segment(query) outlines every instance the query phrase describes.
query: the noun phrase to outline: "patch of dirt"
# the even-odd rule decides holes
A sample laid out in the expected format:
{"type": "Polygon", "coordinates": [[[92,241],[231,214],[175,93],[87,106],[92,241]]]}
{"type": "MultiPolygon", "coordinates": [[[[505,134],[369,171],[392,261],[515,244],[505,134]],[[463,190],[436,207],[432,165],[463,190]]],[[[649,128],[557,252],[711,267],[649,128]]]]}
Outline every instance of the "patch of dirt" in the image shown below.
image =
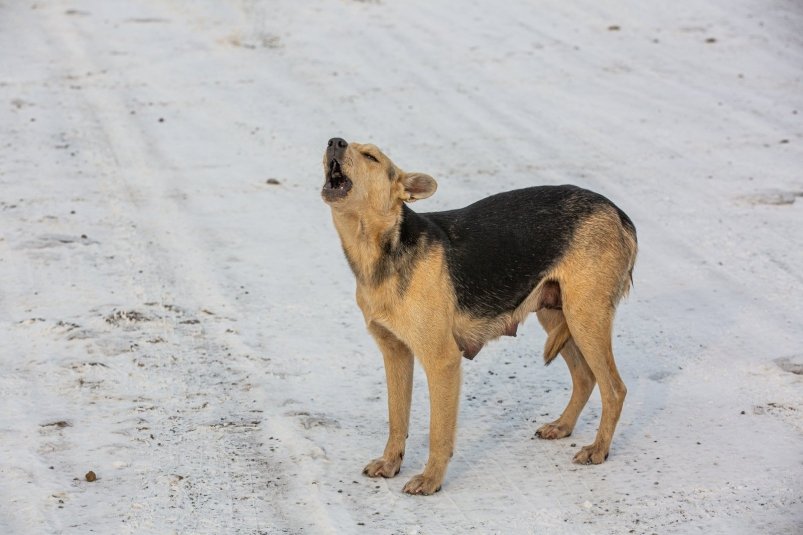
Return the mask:
{"type": "Polygon", "coordinates": [[[261,421],[259,420],[249,420],[247,421],[229,421],[210,424],[209,423],[209,427],[214,429],[235,427],[238,428],[256,428],[260,425],[261,421]]]}
{"type": "Polygon", "coordinates": [[[40,424],[40,427],[47,428],[45,427],[63,428],[67,427],[71,427],[73,425],[69,422],[64,420],[59,420],[61,421],[49,422],[51,423],[40,424]]]}
{"type": "Polygon", "coordinates": [[[170,19],[161,18],[153,17],[141,17],[139,18],[130,18],[125,20],[124,22],[142,24],[156,24],[167,23],[171,22],[170,19]]]}
{"type": "Polygon", "coordinates": [[[793,406],[780,403],[773,402],[769,402],[765,405],[757,405],[753,407],[753,413],[757,415],[761,415],[766,413],[775,414],[782,414],[792,412],[796,412],[797,408],[793,406]]]}
{"type": "Polygon", "coordinates": [[[98,241],[90,239],[84,234],[77,236],[57,234],[45,234],[39,236],[33,240],[26,241],[20,245],[20,248],[27,249],[45,249],[74,244],[88,245],[99,244],[98,241]]]}
{"type": "Polygon", "coordinates": [[[793,205],[798,197],[803,197],[803,191],[792,191],[769,189],[768,190],[760,191],[753,194],[743,196],[739,199],[753,205],[767,205],[772,206],[793,205]]]}
{"type": "Polygon", "coordinates": [[[279,36],[270,34],[266,34],[250,38],[241,36],[237,32],[224,39],[224,42],[235,47],[249,49],[257,49],[261,48],[272,49],[278,49],[284,46],[279,36]]]}
{"type": "Polygon", "coordinates": [[[803,356],[798,356],[796,357],[785,357],[779,358],[774,361],[778,366],[781,370],[797,375],[803,375],[803,356]]]}
{"type": "Polygon", "coordinates": [[[47,321],[43,318],[39,317],[33,317],[35,318],[30,318],[23,320],[21,320],[17,323],[25,325],[30,325],[47,321]]]}
{"type": "Polygon", "coordinates": [[[73,364],[70,367],[71,369],[76,370],[80,369],[86,366],[93,367],[100,367],[109,368],[105,363],[90,361],[92,362],[84,362],[73,364]]]}
{"type": "Polygon", "coordinates": [[[135,323],[152,321],[152,318],[140,312],[133,310],[112,310],[114,311],[104,318],[107,323],[117,326],[127,323],[135,323]]]}
{"type": "Polygon", "coordinates": [[[305,411],[289,411],[284,415],[294,417],[298,417],[303,428],[308,429],[315,427],[336,428],[340,428],[340,425],[338,421],[324,415],[319,415],[311,414],[305,411]]]}

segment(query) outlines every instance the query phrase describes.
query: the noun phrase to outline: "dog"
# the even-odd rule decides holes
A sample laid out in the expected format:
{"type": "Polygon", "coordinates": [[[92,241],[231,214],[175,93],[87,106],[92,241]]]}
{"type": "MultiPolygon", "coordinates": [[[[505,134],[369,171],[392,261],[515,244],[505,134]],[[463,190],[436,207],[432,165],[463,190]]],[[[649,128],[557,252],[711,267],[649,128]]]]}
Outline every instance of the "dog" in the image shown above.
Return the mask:
{"type": "Polygon", "coordinates": [[[518,325],[533,311],[547,334],[543,358],[548,365],[560,352],[568,366],[573,386],[570,402],[558,419],[539,428],[536,433],[542,439],[557,439],[569,436],[596,383],[602,398],[601,422],[594,442],[575,453],[574,463],[599,464],[606,459],[627,391],[615,364],[612,349],[612,326],[617,303],[629,292],[637,250],[636,228],[629,217],[604,196],[572,185],[532,187],[493,195],[458,210],[416,214],[407,204],[432,196],[438,183],[428,174],[403,171],[374,145],[353,143],[335,137],[329,141],[323,159],[325,179],[321,195],[330,208],[346,259],[356,279],[356,301],[383,356],[388,390],[389,436],[382,456],[368,463],[363,473],[371,477],[393,477],[400,472],[408,430],[415,355],[425,369],[430,397],[430,432],[429,457],[423,472],[411,478],[402,489],[405,493],[428,495],[439,491],[454,450],[462,358],[473,359],[487,342],[504,335],[515,337],[518,325]]]}

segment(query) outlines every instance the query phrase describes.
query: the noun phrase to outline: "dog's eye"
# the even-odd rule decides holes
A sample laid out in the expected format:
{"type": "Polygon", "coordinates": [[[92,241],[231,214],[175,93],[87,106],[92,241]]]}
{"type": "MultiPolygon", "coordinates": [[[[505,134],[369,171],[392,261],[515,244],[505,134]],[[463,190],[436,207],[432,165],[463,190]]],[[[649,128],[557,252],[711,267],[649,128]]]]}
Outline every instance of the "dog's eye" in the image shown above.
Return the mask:
{"type": "Polygon", "coordinates": [[[362,153],[365,157],[374,162],[377,162],[378,164],[379,160],[376,157],[371,154],[366,152],[367,153],[362,153]]]}

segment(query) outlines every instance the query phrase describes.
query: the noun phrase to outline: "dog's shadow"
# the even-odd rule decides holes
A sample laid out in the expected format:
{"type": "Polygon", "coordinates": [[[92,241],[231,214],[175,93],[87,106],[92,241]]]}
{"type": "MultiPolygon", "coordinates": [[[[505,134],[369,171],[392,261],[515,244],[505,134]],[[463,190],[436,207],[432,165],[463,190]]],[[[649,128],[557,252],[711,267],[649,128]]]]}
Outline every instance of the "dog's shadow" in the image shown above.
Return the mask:
{"type": "MultiPolygon", "coordinates": [[[[562,360],[544,368],[541,352],[546,337],[536,321],[532,321],[520,330],[517,339],[504,338],[489,345],[472,361],[463,362],[463,386],[455,456],[449,471],[449,478],[481,476],[482,467],[493,463],[518,466],[544,462],[536,457],[545,452],[541,439],[535,437],[535,432],[540,426],[557,418],[568,401],[571,393],[571,381],[569,372],[562,360]]],[[[599,400],[586,409],[585,413],[599,419],[599,400]]],[[[589,426],[579,421],[577,431],[586,431],[589,426]]]]}
{"type": "MultiPolygon", "coordinates": [[[[601,402],[598,387],[594,390],[578,421],[572,436],[558,440],[543,440],[534,435],[539,426],[557,419],[570,399],[572,387],[571,378],[563,359],[558,359],[549,367],[544,367],[541,352],[546,335],[533,320],[520,330],[517,339],[504,338],[490,345],[472,361],[464,361],[460,414],[455,456],[449,471],[449,478],[471,477],[486,463],[511,463],[517,465],[546,465],[549,461],[570,466],[573,455],[581,447],[594,441],[601,418],[601,402]]],[[[616,331],[622,333],[614,339],[614,349],[620,372],[629,389],[623,412],[612,443],[611,454],[623,459],[640,455],[644,447],[644,428],[666,409],[668,395],[677,374],[677,364],[671,358],[671,343],[660,349],[658,340],[644,349],[642,337],[628,337],[621,327],[616,331]],[[645,359],[645,350],[653,355],[645,359]]],[[[621,325],[627,325],[637,310],[631,310],[629,314],[622,314],[621,325]]]]}

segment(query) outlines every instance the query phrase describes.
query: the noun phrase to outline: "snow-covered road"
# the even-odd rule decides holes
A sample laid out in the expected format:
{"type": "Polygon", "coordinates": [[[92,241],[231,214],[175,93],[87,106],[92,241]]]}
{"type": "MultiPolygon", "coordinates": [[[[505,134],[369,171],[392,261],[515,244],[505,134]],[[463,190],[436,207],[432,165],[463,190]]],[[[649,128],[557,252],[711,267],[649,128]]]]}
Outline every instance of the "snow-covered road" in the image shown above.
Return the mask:
{"type": "Polygon", "coordinates": [[[331,0],[0,0],[0,534],[544,533],[799,533],[803,531],[803,37],[803,10],[797,0],[684,0],[668,3],[604,0],[483,2],[331,0]],[[574,183],[604,193],[630,214],[639,231],[640,253],[633,292],[620,308],[616,329],[617,364],[630,391],[608,461],[596,467],[572,465],[573,452],[593,439],[601,407],[596,393],[571,438],[548,443],[533,437],[536,429],[559,414],[569,396],[570,378],[562,362],[544,370],[540,358],[543,335],[535,320],[465,363],[457,450],[442,491],[430,498],[404,496],[400,487],[426,460],[428,404],[423,374],[417,369],[411,430],[402,474],[391,480],[368,480],[360,469],[385,446],[386,413],[383,365],[353,300],[353,281],[322,200],[320,159],[328,137],[379,144],[402,168],[428,172],[439,180],[439,193],[413,207],[423,211],[458,207],[497,191],[537,184],[574,183]]]}

